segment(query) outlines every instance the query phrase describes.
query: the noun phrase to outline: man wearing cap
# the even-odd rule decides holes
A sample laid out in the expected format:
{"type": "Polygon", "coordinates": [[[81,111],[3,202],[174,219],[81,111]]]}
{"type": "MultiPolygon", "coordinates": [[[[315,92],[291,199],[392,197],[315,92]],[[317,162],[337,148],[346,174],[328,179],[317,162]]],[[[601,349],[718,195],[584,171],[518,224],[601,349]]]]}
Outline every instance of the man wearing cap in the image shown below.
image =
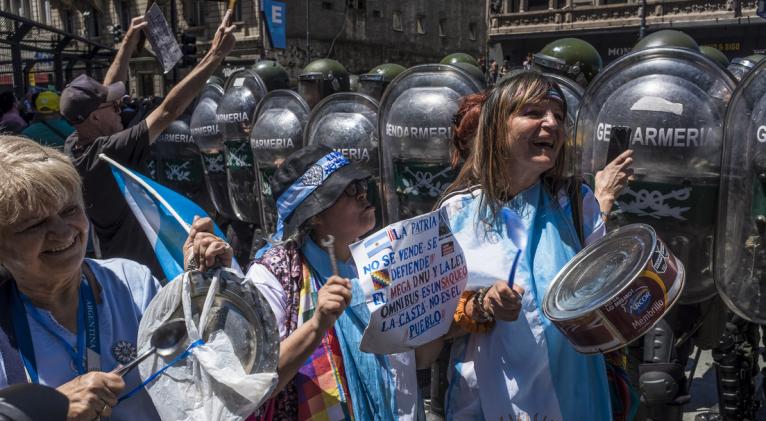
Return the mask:
{"type": "Polygon", "coordinates": [[[36,94],[33,101],[36,112],[33,121],[27,128],[22,131],[22,135],[37,141],[43,145],[52,147],[62,150],[67,137],[74,132],[74,128],[65,120],[59,115],[60,107],[60,98],[57,93],[50,91],[44,91],[36,94]]]}
{"type": "MultiPolygon", "coordinates": [[[[64,89],[61,99],[61,114],[75,127],[75,131],[66,141],[65,152],[72,157],[74,165],[83,178],[83,187],[86,210],[95,232],[102,258],[119,257],[131,259],[149,266],[155,276],[162,277],[162,272],[149,243],[119,190],[107,163],[97,157],[103,153],[125,166],[136,169],[143,169],[149,156],[149,146],[187,107],[202,88],[206,80],[214,71],[234,46],[234,26],[229,26],[229,17],[231,13],[227,12],[211,43],[211,47],[195,68],[169,92],[164,101],[142,121],[127,129],[123,129],[120,114],[120,102],[126,90],[122,81],[109,84],[102,84],[86,75],[79,76],[64,89]]],[[[122,77],[122,67],[113,65],[105,80],[112,80],[122,77]]],[[[114,62],[129,58],[122,48],[114,62]]],[[[126,35],[125,45],[133,41],[126,35]]]]}

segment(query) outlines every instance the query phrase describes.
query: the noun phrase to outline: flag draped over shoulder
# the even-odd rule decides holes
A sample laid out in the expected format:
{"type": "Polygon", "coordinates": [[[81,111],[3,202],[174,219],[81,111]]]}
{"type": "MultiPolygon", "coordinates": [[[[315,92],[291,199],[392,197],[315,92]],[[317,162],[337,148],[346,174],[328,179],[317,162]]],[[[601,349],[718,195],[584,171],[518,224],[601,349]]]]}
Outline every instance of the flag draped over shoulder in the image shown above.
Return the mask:
{"type": "MultiPolygon", "coordinates": [[[[156,256],[167,279],[171,280],[183,272],[183,245],[188,235],[194,216],[204,217],[208,216],[204,210],[188,198],[156,182],[134,170],[126,168],[102,153],[99,158],[109,163],[114,177],[131,210],[136,217],[149,241],[153,246],[156,256]]],[[[218,226],[214,224],[214,233],[221,238],[226,238],[218,226]]],[[[237,263],[233,261],[232,268],[239,269],[237,263]]]]}

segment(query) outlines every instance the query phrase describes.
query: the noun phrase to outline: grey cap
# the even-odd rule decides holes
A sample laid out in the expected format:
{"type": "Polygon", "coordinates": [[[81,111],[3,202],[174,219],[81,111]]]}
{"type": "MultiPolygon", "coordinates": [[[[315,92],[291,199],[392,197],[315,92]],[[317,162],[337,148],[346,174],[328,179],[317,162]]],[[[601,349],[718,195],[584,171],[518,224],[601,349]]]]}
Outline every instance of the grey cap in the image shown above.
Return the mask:
{"type": "Polygon", "coordinates": [[[125,93],[125,86],[123,82],[119,82],[106,86],[84,74],[79,76],[66,86],[62,93],[60,103],[60,113],[73,124],[79,124],[86,120],[89,115],[104,103],[119,100],[125,93]]]}

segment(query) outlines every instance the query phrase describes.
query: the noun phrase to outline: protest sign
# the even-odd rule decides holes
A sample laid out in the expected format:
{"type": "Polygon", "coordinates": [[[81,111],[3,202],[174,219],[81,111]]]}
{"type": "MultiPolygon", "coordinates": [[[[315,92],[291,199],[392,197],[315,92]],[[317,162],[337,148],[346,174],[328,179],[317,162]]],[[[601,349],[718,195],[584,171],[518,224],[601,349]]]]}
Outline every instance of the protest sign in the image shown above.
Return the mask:
{"type": "Polygon", "coordinates": [[[168,73],[183,56],[177,41],[162,12],[157,3],[154,3],[145,14],[145,18],[147,22],[146,34],[158,61],[163,69],[163,73],[168,73]]]}
{"type": "Polygon", "coordinates": [[[408,351],[443,335],[449,330],[456,307],[467,281],[467,268],[462,250],[450,231],[444,211],[438,210],[417,217],[395,223],[350,246],[371,316],[360,345],[361,351],[388,354],[408,351]]]}

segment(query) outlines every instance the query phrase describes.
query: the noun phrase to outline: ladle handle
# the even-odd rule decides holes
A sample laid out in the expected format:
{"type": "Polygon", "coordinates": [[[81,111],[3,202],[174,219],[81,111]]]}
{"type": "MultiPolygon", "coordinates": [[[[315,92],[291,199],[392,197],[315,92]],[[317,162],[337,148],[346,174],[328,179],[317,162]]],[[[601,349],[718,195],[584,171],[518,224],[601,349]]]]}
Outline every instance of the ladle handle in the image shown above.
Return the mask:
{"type": "Polygon", "coordinates": [[[116,374],[122,377],[126,375],[129,372],[136,366],[151,355],[156,351],[156,347],[152,347],[142,354],[126,365],[115,369],[111,373],[116,374]]]}

